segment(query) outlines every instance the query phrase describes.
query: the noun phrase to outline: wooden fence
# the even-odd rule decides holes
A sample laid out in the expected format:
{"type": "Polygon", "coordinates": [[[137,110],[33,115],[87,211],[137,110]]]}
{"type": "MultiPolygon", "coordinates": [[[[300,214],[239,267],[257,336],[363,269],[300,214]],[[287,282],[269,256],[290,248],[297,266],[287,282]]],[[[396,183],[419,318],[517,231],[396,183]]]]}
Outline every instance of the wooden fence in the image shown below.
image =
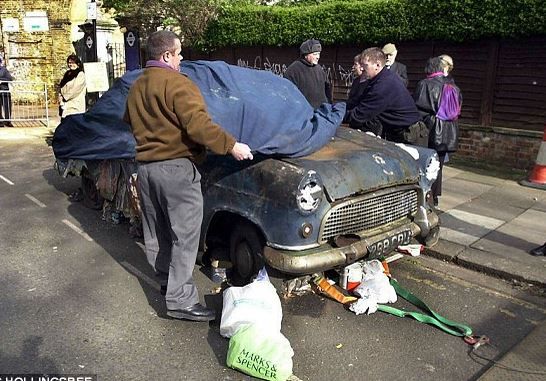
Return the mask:
{"type": "MultiPolygon", "coordinates": [[[[464,99],[461,122],[474,125],[503,127],[522,130],[543,131],[546,120],[546,36],[518,40],[482,40],[458,44],[430,41],[396,43],[398,50],[397,60],[407,65],[409,81],[409,89],[412,93],[418,81],[424,77],[423,68],[429,57],[447,53],[453,57],[455,66],[453,75],[463,94],[464,99]]],[[[184,51],[185,59],[194,60],[198,59],[223,60],[229,63],[261,69],[269,70],[281,75],[289,64],[298,57],[297,47],[264,47],[236,47],[220,49],[209,54],[201,54],[188,50],[184,51]]],[[[368,46],[324,46],[320,63],[327,71],[334,85],[334,98],[338,100],[346,100],[347,88],[352,80],[351,68],[353,57],[368,46]]]]}

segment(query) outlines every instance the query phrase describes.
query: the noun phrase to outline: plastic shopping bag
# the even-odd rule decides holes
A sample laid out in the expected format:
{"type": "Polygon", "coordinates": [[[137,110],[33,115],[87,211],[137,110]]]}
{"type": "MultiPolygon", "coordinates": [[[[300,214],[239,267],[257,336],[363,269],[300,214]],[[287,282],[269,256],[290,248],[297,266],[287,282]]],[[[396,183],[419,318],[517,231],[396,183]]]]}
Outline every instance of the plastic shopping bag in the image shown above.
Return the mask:
{"type": "Polygon", "coordinates": [[[227,365],[242,372],[261,379],[275,381],[284,381],[292,375],[293,364],[292,359],[294,352],[289,342],[283,334],[260,324],[252,324],[241,327],[230,340],[227,357],[227,365]]]}
{"type": "Polygon", "coordinates": [[[392,303],[396,302],[397,298],[396,292],[390,284],[389,279],[384,273],[384,268],[380,261],[376,260],[371,260],[373,261],[364,262],[363,267],[363,271],[364,273],[362,282],[353,292],[357,295],[363,298],[367,298],[371,296],[375,297],[376,302],[381,304],[388,303],[392,303]]]}
{"type": "Polygon", "coordinates": [[[223,306],[220,327],[220,334],[225,337],[232,337],[242,325],[255,323],[259,323],[272,331],[280,332],[282,317],[282,309],[279,297],[274,286],[273,286],[266,277],[264,280],[257,280],[243,287],[231,287],[225,290],[223,294],[223,306]]]}

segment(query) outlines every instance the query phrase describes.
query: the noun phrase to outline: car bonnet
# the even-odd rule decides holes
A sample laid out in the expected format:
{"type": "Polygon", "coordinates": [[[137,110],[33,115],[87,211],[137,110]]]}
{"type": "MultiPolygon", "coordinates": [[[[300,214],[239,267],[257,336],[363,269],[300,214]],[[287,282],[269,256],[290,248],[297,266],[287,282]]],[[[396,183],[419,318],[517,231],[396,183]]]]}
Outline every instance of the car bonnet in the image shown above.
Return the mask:
{"type": "Polygon", "coordinates": [[[335,137],[321,149],[310,155],[298,158],[284,158],[283,160],[300,167],[317,172],[320,176],[329,199],[333,201],[353,195],[366,193],[376,190],[398,185],[417,183],[419,176],[419,168],[417,162],[405,151],[392,143],[366,134],[360,131],[342,127],[338,129],[335,137]]]}

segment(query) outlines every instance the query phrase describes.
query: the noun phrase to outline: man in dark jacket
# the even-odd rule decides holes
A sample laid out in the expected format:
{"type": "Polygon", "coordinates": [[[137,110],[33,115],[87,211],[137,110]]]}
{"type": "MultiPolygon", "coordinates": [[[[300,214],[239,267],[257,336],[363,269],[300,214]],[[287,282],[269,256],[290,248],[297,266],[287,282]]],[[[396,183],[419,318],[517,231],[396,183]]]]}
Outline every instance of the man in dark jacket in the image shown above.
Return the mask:
{"type": "Polygon", "coordinates": [[[300,47],[300,52],[301,58],[293,62],[286,70],[284,77],[294,83],[305,97],[314,109],[318,108],[321,104],[331,102],[331,87],[327,79],[326,73],[318,64],[322,48],[320,42],[314,39],[310,39],[303,42],[300,47]]]}
{"type": "Polygon", "coordinates": [[[13,126],[10,120],[11,118],[11,109],[12,105],[8,82],[13,80],[12,76],[8,70],[4,65],[2,57],[0,57],[0,127],[6,126],[13,127],[13,126]]]}
{"type": "Polygon", "coordinates": [[[428,146],[428,133],[412,98],[407,89],[397,75],[385,68],[385,55],[379,48],[375,47],[363,50],[360,61],[364,75],[368,78],[368,84],[361,97],[357,106],[347,112],[346,119],[349,123],[350,127],[372,132],[394,142],[405,143],[424,146],[428,146]]]}
{"type": "Polygon", "coordinates": [[[401,63],[396,61],[397,51],[396,47],[393,43],[389,43],[384,46],[382,50],[386,57],[386,62],[385,64],[386,68],[397,74],[400,78],[406,87],[408,86],[408,82],[407,69],[405,65],[401,63]]]}

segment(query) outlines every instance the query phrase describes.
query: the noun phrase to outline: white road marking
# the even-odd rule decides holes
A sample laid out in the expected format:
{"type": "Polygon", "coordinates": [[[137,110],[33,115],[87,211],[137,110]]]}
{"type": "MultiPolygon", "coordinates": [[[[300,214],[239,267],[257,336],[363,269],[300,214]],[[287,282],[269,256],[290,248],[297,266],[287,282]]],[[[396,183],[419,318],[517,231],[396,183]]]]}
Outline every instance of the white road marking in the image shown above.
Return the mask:
{"type": "Polygon", "coordinates": [[[160,287],[159,283],[155,281],[143,273],[132,265],[125,261],[123,261],[119,263],[124,267],[130,272],[137,277],[149,285],[157,291],[160,291],[160,287]]]}
{"type": "Polygon", "coordinates": [[[47,207],[46,206],[45,204],[41,202],[37,199],[31,195],[29,194],[25,194],[25,196],[39,206],[43,208],[47,207]]]}
{"type": "Polygon", "coordinates": [[[82,237],[91,242],[93,242],[93,239],[86,233],[78,227],[69,221],[65,219],[63,219],[62,222],[68,226],[73,230],[82,236],[82,237]]]}
{"type": "Polygon", "coordinates": [[[10,185],[14,185],[14,183],[7,178],[1,175],[0,174],[0,179],[4,180],[4,181],[10,185]]]}

